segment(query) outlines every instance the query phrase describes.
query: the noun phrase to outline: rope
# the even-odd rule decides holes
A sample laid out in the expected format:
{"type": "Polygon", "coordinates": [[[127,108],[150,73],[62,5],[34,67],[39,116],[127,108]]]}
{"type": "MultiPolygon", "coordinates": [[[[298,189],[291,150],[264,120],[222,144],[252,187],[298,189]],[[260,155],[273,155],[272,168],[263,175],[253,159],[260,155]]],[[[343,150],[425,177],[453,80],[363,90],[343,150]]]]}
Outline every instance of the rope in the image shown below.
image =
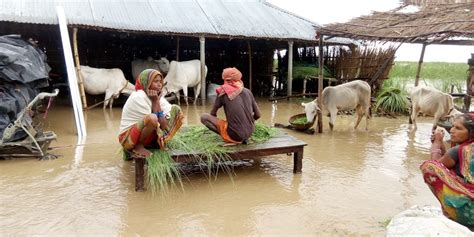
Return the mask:
{"type": "Polygon", "coordinates": [[[106,102],[114,98],[115,96],[120,95],[121,92],[127,87],[128,83],[128,81],[125,81],[125,83],[121,90],[120,89],[118,93],[114,94],[109,98],[95,104],[91,106],[85,108],[84,110],[89,110],[96,107],[101,104],[106,102]]]}

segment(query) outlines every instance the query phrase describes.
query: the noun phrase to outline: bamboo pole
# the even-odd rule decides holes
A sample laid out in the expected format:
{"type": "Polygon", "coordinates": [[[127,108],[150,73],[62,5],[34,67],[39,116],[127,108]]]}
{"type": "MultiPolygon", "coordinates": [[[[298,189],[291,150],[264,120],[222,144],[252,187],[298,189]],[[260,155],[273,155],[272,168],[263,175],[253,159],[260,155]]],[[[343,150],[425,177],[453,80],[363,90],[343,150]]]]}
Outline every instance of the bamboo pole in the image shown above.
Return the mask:
{"type": "Polygon", "coordinates": [[[78,79],[78,83],[81,96],[82,106],[83,110],[87,108],[87,101],[86,99],[84,87],[82,74],[81,73],[80,62],[78,53],[77,40],[77,34],[78,30],[76,26],[73,30],[73,43],[74,57],[76,65],[77,75],[78,79]]]}
{"type": "Polygon", "coordinates": [[[248,46],[248,50],[249,58],[248,56],[249,62],[249,88],[251,92],[253,92],[252,89],[252,80],[253,82],[252,77],[252,53],[250,41],[247,41],[248,46]]]}
{"type": "MultiPolygon", "coordinates": [[[[318,100],[318,104],[319,108],[322,108],[322,96],[319,95],[322,95],[323,85],[323,69],[324,65],[323,44],[323,35],[320,35],[319,42],[319,54],[318,58],[319,64],[319,70],[318,91],[318,95],[319,99],[318,100]]],[[[318,124],[317,122],[318,129],[318,133],[322,133],[323,131],[322,114],[321,110],[317,110],[318,124]]]]}
{"type": "Polygon", "coordinates": [[[425,49],[427,45],[427,44],[424,43],[422,47],[422,49],[418,65],[416,75],[415,83],[415,87],[419,85],[419,81],[421,68],[423,61],[425,50],[425,49]]]}

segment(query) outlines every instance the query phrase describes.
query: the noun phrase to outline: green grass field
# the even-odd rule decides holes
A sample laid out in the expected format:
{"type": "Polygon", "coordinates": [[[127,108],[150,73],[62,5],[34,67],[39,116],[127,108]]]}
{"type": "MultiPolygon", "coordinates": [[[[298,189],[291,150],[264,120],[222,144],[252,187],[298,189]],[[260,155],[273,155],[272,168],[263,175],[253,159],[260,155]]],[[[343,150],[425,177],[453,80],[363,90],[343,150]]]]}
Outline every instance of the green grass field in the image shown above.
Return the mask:
{"type": "MultiPolygon", "coordinates": [[[[462,91],[462,89],[465,85],[467,77],[467,73],[468,67],[467,63],[455,63],[433,62],[424,62],[421,69],[420,76],[420,83],[422,86],[425,82],[443,91],[449,92],[452,86],[454,86],[454,91],[462,91]]],[[[394,80],[401,84],[414,84],[418,62],[395,62],[389,75],[390,80],[394,80]]]]}
{"type": "MultiPolygon", "coordinates": [[[[434,80],[447,80],[460,80],[465,81],[467,77],[466,73],[468,69],[467,63],[452,63],[430,62],[423,62],[421,70],[420,77],[427,79],[434,80]]],[[[390,78],[415,78],[418,62],[396,62],[390,73],[390,78]]]]}

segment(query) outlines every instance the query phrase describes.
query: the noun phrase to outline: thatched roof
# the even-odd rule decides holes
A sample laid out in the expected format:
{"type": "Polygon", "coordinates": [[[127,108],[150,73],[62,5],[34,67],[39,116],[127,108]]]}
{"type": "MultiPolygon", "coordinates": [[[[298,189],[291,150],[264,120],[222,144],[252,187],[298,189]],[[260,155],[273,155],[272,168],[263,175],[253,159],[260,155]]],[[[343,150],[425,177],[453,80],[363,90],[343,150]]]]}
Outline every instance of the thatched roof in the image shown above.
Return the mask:
{"type": "Polygon", "coordinates": [[[440,44],[474,45],[474,0],[437,0],[433,1],[421,0],[405,0],[404,4],[398,8],[385,12],[375,12],[371,15],[358,17],[346,23],[329,24],[323,27],[319,30],[320,34],[358,39],[389,41],[417,43],[440,44]]]}

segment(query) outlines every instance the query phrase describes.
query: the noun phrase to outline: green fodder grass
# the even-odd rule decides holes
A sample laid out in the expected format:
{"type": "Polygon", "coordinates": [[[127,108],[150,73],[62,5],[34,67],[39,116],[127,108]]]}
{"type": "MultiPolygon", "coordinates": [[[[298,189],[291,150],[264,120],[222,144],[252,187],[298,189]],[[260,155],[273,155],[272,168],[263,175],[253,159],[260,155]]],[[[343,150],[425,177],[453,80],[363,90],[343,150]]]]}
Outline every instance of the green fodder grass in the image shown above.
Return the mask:
{"type": "MultiPolygon", "coordinates": [[[[211,131],[202,125],[193,125],[181,129],[167,145],[169,150],[177,150],[193,154],[200,154],[194,156],[194,161],[208,177],[216,179],[219,169],[228,174],[231,178],[234,173],[232,166],[228,165],[231,158],[227,153],[236,148],[232,146],[223,146],[224,143],[219,135],[211,131]]],[[[154,193],[161,191],[167,192],[169,185],[175,186],[178,184],[183,188],[182,180],[183,176],[177,165],[171,157],[169,151],[153,150],[153,155],[147,159],[148,164],[147,173],[147,183],[149,188],[154,193]]],[[[279,130],[257,122],[255,131],[250,139],[249,143],[258,143],[263,142],[277,135],[279,130]]]]}
{"type": "Polygon", "coordinates": [[[302,117],[298,118],[292,121],[293,124],[303,125],[308,123],[308,121],[306,117],[302,117]]]}
{"type": "Polygon", "coordinates": [[[278,135],[279,131],[278,129],[270,127],[259,122],[258,121],[255,125],[255,130],[250,139],[250,143],[260,143],[266,141],[271,138],[277,135],[278,135]]]}
{"type": "Polygon", "coordinates": [[[178,183],[183,190],[183,185],[181,177],[181,173],[174,161],[171,157],[170,153],[166,151],[155,149],[157,150],[151,150],[152,154],[151,156],[147,158],[147,170],[146,183],[149,188],[154,195],[160,191],[167,192],[170,185],[174,186],[178,183]]]}
{"type": "Polygon", "coordinates": [[[375,110],[378,111],[394,115],[397,114],[407,114],[409,107],[409,102],[407,98],[408,94],[406,87],[406,81],[397,80],[393,78],[384,81],[381,88],[377,94],[375,106],[375,110]]]}

